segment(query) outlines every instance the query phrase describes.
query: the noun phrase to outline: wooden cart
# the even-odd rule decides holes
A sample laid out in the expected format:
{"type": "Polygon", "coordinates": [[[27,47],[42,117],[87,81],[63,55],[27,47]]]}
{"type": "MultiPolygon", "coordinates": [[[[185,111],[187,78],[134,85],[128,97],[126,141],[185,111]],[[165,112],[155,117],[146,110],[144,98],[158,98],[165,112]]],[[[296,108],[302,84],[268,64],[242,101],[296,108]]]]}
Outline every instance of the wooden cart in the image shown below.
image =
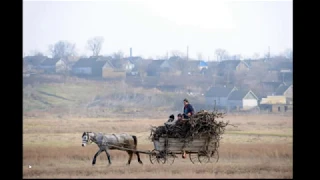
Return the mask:
{"type": "Polygon", "coordinates": [[[219,148],[219,141],[216,140],[219,138],[209,138],[207,137],[195,138],[192,140],[183,140],[176,138],[172,138],[162,137],[157,140],[153,140],[154,148],[149,155],[150,161],[153,165],[155,162],[163,164],[173,164],[174,160],[179,156],[176,155],[186,153],[189,157],[190,161],[194,164],[200,162],[200,163],[217,162],[219,159],[218,146],[219,148]]]}

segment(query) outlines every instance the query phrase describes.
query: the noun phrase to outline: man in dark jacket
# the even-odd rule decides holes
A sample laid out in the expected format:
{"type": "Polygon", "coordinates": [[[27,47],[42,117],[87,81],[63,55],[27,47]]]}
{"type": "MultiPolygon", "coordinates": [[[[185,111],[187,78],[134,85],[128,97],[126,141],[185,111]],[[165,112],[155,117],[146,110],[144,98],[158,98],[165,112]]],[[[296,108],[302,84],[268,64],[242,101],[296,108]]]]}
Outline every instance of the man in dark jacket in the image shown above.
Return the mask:
{"type": "Polygon", "coordinates": [[[183,118],[185,119],[189,119],[191,115],[192,116],[194,113],[194,109],[192,105],[190,104],[189,103],[188,99],[184,99],[183,101],[184,103],[184,107],[183,118]]]}

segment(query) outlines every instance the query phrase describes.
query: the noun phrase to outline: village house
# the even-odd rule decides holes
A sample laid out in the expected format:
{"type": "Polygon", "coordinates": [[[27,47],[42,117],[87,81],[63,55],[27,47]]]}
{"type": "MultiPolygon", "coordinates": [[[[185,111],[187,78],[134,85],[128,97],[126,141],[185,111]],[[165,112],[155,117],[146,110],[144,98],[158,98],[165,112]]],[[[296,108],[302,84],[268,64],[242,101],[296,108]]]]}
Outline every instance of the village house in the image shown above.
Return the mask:
{"type": "Polygon", "coordinates": [[[228,103],[228,98],[232,92],[238,90],[236,87],[211,87],[205,94],[206,103],[207,105],[211,105],[221,107],[227,107],[228,103]]]}
{"type": "Polygon", "coordinates": [[[208,64],[205,62],[201,60],[192,60],[186,61],[182,60],[181,63],[184,63],[184,68],[183,66],[182,72],[183,74],[192,75],[198,75],[202,74],[203,75],[208,68],[208,64]]]}
{"type": "Polygon", "coordinates": [[[161,64],[166,60],[153,60],[148,66],[146,70],[147,74],[147,76],[160,76],[160,68],[161,64]]]}
{"type": "Polygon", "coordinates": [[[181,65],[181,61],[179,60],[164,60],[160,65],[159,69],[160,75],[161,76],[176,76],[181,75],[182,70],[181,65]]]}
{"type": "Polygon", "coordinates": [[[275,93],[276,96],[284,96],[286,99],[286,104],[292,104],[293,94],[293,85],[291,84],[281,84],[277,89],[275,93]]]}
{"type": "Polygon", "coordinates": [[[25,62],[26,69],[30,70],[35,69],[39,69],[40,64],[46,59],[49,57],[45,56],[26,56],[23,58],[24,64],[25,62]]]}
{"type": "Polygon", "coordinates": [[[102,77],[106,79],[125,79],[126,77],[126,73],[131,70],[132,64],[120,59],[116,59],[106,58],[103,65],[102,66],[102,77]]]}
{"type": "Polygon", "coordinates": [[[103,66],[106,62],[106,60],[100,56],[93,56],[89,58],[81,58],[73,65],[72,69],[72,73],[76,75],[83,76],[89,76],[102,77],[102,68],[103,66]]]}
{"type": "Polygon", "coordinates": [[[274,95],[278,87],[282,84],[284,83],[282,82],[277,81],[277,82],[268,81],[266,82],[260,82],[259,86],[261,87],[260,90],[260,92],[256,93],[261,97],[265,97],[274,95]]]}
{"type": "Polygon", "coordinates": [[[225,60],[220,62],[219,61],[218,68],[218,75],[221,76],[225,75],[226,73],[235,72],[247,71],[250,70],[249,66],[245,61],[239,60],[225,60]]]}
{"type": "Polygon", "coordinates": [[[274,112],[281,112],[292,111],[293,97],[293,86],[292,84],[286,85],[288,84],[281,84],[277,89],[273,96],[267,96],[266,98],[262,98],[260,105],[261,104],[262,109],[269,109],[269,111],[274,112]]]}
{"type": "Polygon", "coordinates": [[[46,73],[66,73],[68,69],[67,70],[67,65],[63,59],[61,58],[47,58],[39,65],[39,69],[45,70],[43,71],[46,73]]]}
{"type": "Polygon", "coordinates": [[[243,90],[235,90],[237,91],[232,91],[228,98],[228,106],[229,110],[235,109],[238,110],[248,110],[259,106],[259,98],[250,90],[247,91],[243,90]]]}
{"type": "Polygon", "coordinates": [[[248,66],[250,69],[253,69],[262,67],[266,67],[267,65],[267,64],[264,59],[258,59],[254,60],[243,60],[248,66]]]}

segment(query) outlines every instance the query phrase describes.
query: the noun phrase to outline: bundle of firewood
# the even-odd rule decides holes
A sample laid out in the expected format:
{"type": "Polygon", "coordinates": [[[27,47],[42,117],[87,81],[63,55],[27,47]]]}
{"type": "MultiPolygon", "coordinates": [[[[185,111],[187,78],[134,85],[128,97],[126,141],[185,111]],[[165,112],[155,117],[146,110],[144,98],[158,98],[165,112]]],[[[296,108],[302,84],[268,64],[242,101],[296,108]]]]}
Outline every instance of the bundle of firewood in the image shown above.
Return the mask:
{"type": "Polygon", "coordinates": [[[224,114],[216,111],[210,112],[202,110],[192,116],[187,120],[178,121],[175,125],[170,125],[154,127],[151,128],[151,133],[149,138],[153,141],[154,140],[158,140],[160,137],[177,138],[185,140],[191,140],[195,138],[207,137],[216,138],[218,141],[220,137],[224,132],[225,128],[229,122],[217,121],[218,118],[223,118],[224,114]]]}

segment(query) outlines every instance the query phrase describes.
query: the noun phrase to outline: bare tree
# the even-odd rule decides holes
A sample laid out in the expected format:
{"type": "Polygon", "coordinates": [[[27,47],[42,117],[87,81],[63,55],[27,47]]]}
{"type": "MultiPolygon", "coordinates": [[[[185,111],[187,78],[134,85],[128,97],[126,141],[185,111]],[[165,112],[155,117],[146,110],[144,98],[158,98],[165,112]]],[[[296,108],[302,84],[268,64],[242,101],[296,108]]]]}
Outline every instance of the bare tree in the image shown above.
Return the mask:
{"type": "Polygon", "coordinates": [[[177,56],[181,57],[181,58],[185,56],[186,55],[182,52],[177,50],[173,50],[172,52],[171,50],[171,56],[177,56]]]}
{"type": "Polygon", "coordinates": [[[64,58],[75,54],[75,44],[73,44],[67,41],[60,41],[54,44],[49,46],[49,50],[51,53],[53,58],[64,58]]]}
{"type": "Polygon", "coordinates": [[[41,52],[37,50],[34,50],[29,53],[33,56],[43,56],[45,55],[41,52]]]}
{"type": "Polygon", "coordinates": [[[226,59],[227,53],[227,51],[223,49],[218,48],[218,49],[215,50],[215,55],[217,56],[217,60],[220,61],[226,59]]]}
{"type": "Polygon", "coordinates": [[[112,57],[115,59],[122,59],[124,56],[124,51],[123,53],[120,49],[119,51],[112,54],[112,57]]]}
{"type": "Polygon", "coordinates": [[[242,58],[241,54],[235,54],[234,56],[233,54],[233,59],[236,60],[240,60],[242,58]]]}
{"type": "Polygon", "coordinates": [[[94,56],[98,56],[101,50],[103,42],[104,42],[104,38],[100,36],[96,36],[98,37],[94,37],[88,40],[87,43],[87,47],[91,52],[92,50],[92,55],[94,56]]]}
{"type": "Polygon", "coordinates": [[[254,53],[252,57],[252,59],[259,59],[260,55],[259,53],[254,53]]]}

